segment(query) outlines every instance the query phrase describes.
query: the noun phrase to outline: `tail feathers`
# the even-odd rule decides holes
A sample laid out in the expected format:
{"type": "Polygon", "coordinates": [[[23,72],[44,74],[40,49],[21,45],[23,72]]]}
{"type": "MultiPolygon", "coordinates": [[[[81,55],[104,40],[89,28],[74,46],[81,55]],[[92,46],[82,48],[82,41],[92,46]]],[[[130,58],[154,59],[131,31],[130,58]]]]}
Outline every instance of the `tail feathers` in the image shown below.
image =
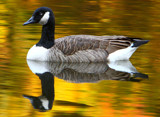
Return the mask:
{"type": "Polygon", "coordinates": [[[131,47],[137,47],[141,45],[145,44],[149,42],[149,40],[144,40],[134,39],[133,46],[131,47]]]}
{"type": "Polygon", "coordinates": [[[148,78],[148,75],[141,73],[134,73],[134,76],[135,78],[138,77],[146,79],[148,78]]]}

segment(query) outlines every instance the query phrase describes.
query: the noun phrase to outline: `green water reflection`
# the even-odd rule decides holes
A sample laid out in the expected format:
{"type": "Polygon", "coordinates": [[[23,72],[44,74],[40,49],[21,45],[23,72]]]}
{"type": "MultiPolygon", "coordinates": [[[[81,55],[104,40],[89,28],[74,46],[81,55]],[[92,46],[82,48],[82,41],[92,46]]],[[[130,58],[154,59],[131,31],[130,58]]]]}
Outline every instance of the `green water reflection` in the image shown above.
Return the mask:
{"type": "Polygon", "coordinates": [[[46,117],[50,116],[61,117],[105,117],[130,117],[134,116],[153,117],[160,117],[160,77],[159,73],[160,69],[160,53],[159,48],[160,38],[160,4],[159,0],[150,0],[146,1],[142,0],[117,0],[113,1],[109,0],[72,0],[68,1],[64,0],[28,0],[24,1],[20,0],[0,0],[0,77],[0,116],[6,117],[25,116],[46,117]],[[97,83],[71,83],[61,79],[57,78],[54,79],[55,97],[52,110],[43,113],[34,109],[27,99],[23,98],[23,94],[35,96],[41,96],[41,82],[37,76],[32,73],[28,67],[26,60],[26,56],[28,49],[38,41],[40,37],[41,29],[41,25],[32,25],[25,27],[21,26],[31,15],[36,8],[42,6],[46,6],[52,8],[56,17],[56,38],[76,34],[107,35],[125,35],[134,37],[144,38],[151,41],[149,43],[139,48],[133,56],[132,55],[131,61],[138,71],[149,75],[149,79],[142,80],[141,82],[133,82],[109,80],[104,80],[97,83]],[[75,104],[81,104],[88,105],[87,107],[74,105],[75,104]]]}

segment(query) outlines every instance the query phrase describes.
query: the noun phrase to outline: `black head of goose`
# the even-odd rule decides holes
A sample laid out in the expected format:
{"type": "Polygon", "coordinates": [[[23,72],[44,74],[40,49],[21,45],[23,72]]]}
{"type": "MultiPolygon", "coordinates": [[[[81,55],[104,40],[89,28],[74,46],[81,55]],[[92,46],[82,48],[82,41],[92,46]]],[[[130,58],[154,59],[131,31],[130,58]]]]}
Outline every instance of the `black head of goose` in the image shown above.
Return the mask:
{"type": "Polygon", "coordinates": [[[148,42],[148,40],[142,40],[138,38],[132,38],[124,36],[103,36],[83,35],[73,35],[60,38],[55,40],[54,34],[55,26],[55,20],[54,15],[51,9],[47,7],[41,7],[37,9],[36,9],[33,14],[31,18],[26,22],[22,25],[32,24],[35,23],[39,23],[44,26],[42,28],[42,33],[40,41],[30,49],[27,55],[27,59],[31,60],[44,61],[65,62],[98,62],[111,61],[124,60],[128,60],[135,51],[139,46],[148,42]]]}

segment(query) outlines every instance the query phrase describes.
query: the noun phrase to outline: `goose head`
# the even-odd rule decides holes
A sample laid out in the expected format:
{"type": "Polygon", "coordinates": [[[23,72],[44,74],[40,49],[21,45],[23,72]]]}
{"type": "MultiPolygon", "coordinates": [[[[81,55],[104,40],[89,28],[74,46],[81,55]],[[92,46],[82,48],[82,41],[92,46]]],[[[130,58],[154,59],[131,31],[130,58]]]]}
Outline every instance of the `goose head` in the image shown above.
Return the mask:
{"type": "Polygon", "coordinates": [[[36,9],[33,14],[31,18],[26,22],[22,25],[26,25],[36,23],[40,23],[42,25],[46,25],[50,23],[50,22],[54,22],[54,15],[51,9],[47,7],[41,7],[37,9],[36,9]]]}

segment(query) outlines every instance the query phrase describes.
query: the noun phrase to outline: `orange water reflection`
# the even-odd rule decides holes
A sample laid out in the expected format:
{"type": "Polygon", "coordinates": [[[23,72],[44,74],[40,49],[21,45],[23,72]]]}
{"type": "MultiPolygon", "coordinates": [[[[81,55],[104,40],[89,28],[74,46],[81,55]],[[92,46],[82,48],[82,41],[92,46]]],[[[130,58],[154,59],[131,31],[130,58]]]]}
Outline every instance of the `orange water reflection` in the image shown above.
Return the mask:
{"type": "Polygon", "coordinates": [[[44,0],[46,1],[38,0],[26,0],[28,1],[10,0],[5,1],[3,0],[0,3],[0,51],[0,92],[1,90],[0,99],[0,114],[4,117],[26,116],[43,117],[53,116],[58,117],[75,117],[73,116],[82,117],[88,116],[99,117],[134,117],[132,116],[141,117],[149,117],[160,116],[159,112],[160,96],[160,77],[159,73],[160,69],[160,54],[159,50],[160,36],[160,8],[159,10],[160,3],[158,0],[140,1],[136,0],[132,1],[124,0],[117,0],[113,1],[107,0],[87,0],[77,1],[73,0],[69,1],[61,0],[44,0]],[[40,37],[41,28],[39,25],[35,25],[24,27],[22,25],[31,15],[34,10],[41,6],[47,6],[53,8],[56,18],[56,38],[76,34],[108,35],[124,35],[143,38],[150,40],[150,42],[142,47],[132,56],[131,61],[138,71],[148,74],[150,78],[137,83],[137,82],[120,81],[104,80],[97,83],[71,83],[58,78],[54,78],[55,95],[55,99],[52,110],[43,113],[38,111],[33,108],[29,101],[22,96],[24,94],[39,96],[41,95],[41,82],[38,77],[31,72],[26,63],[26,56],[28,49],[38,41],[40,37]],[[83,106],[73,105],[73,103],[84,104],[89,106],[83,106]]]}

